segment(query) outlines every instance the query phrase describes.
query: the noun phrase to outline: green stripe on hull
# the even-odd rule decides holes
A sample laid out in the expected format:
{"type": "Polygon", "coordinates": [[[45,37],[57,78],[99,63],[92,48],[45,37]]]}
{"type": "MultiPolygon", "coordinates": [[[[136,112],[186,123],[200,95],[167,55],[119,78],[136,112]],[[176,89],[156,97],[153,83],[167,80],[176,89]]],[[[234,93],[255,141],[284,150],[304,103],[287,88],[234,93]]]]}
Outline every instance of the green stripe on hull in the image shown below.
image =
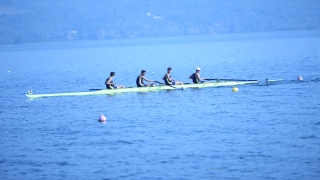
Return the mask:
{"type": "MultiPolygon", "coordinates": [[[[82,92],[76,92],[62,93],[42,94],[26,94],[27,97],[32,98],[48,97],[61,96],[75,96],[96,95],[109,95],[118,93],[137,92],[149,92],[163,90],[174,90],[174,88],[167,86],[163,85],[165,86],[160,86],[140,87],[127,88],[115,89],[106,89],[94,91],[82,92]]],[[[250,81],[246,82],[234,81],[227,81],[225,82],[212,82],[196,84],[194,84],[174,85],[174,87],[179,88],[201,88],[210,87],[229,86],[239,85],[250,84],[254,84],[259,82],[257,81],[250,81]]]]}

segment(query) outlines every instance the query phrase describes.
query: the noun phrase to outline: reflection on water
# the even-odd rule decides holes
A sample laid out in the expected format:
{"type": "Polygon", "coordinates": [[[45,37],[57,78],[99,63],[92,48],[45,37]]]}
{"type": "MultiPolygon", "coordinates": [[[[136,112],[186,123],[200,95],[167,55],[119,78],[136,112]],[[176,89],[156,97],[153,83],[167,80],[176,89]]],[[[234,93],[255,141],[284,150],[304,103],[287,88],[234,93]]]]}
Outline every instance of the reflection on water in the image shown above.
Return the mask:
{"type": "Polygon", "coordinates": [[[233,36],[224,36],[220,39],[195,37],[184,41],[182,36],[180,43],[175,40],[158,43],[154,40],[142,44],[139,40],[125,41],[123,45],[84,43],[79,47],[68,48],[66,44],[52,44],[48,47],[42,48],[36,45],[24,45],[12,47],[9,51],[0,50],[1,63],[0,110],[1,122],[0,175],[1,179],[46,179],[81,179],[85,177],[89,179],[219,179],[246,179],[250,178],[259,179],[316,179],[319,175],[319,119],[320,97],[318,92],[319,86],[319,34],[307,34],[282,37],[278,34],[261,37],[257,33],[249,37],[238,35],[234,41],[233,36]],[[111,70],[117,72],[115,83],[134,87],[136,77],[143,68],[147,70],[146,78],[160,81],[169,66],[173,68],[172,76],[178,80],[190,83],[189,75],[194,72],[196,67],[202,67],[201,76],[207,78],[262,79],[269,78],[268,80],[285,79],[281,82],[257,85],[238,86],[239,92],[235,93],[231,92],[232,87],[202,88],[142,93],[125,93],[113,95],[61,97],[30,99],[24,97],[30,88],[35,93],[48,93],[86,91],[93,88],[104,88],[104,82],[111,70]],[[108,119],[106,123],[99,123],[98,118],[102,113],[108,119]],[[303,81],[296,81],[299,75],[303,77],[303,81]]]}

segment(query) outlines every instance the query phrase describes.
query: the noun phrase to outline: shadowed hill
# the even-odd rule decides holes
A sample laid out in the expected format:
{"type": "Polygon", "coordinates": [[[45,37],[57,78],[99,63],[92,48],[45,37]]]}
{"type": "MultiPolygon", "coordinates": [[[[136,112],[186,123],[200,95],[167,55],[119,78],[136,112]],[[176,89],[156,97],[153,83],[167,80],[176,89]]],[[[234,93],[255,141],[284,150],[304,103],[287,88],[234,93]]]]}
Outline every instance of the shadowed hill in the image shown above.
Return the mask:
{"type": "Polygon", "coordinates": [[[230,0],[226,1],[216,0],[200,0],[196,1],[192,0],[166,0],[162,1],[150,0],[143,0],[139,1],[133,0],[110,1],[100,0],[83,1],[75,0],[62,0],[48,1],[30,0],[26,1],[20,0],[0,0],[0,44],[13,44],[39,42],[66,41],[91,40],[98,40],[124,38],[158,37],[169,36],[206,35],[224,33],[233,33],[256,32],[279,31],[304,30],[320,29],[320,1],[316,0],[288,0],[284,1],[274,0],[262,0],[258,1],[246,0],[230,0]]]}

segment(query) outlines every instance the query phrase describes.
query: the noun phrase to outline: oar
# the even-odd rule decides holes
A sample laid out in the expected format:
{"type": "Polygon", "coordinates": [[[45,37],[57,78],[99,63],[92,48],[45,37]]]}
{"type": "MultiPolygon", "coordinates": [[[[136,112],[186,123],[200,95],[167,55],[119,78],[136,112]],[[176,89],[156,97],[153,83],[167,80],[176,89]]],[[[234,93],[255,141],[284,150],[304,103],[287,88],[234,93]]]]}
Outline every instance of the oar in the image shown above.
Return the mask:
{"type": "Polygon", "coordinates": [[[218,79],[220,78],[209,79],[205,78],[205,80],[210,80],[223,81],[258,81],[256,80],[248,80],[234,79],[218,79]]]}
{"type": "MultiPolygon", "coordinates": [[[[107,90],[105,89],[89,89],[89,91],[94,91],[103,90],[107,90]]],[[[129,88],[136,88],[134,87],[125,87],[126,89],[129,88]]]]}
{"type": "Polygon", "coordinates": [[[160,81],[154,81],[157,83],[171,87],[175,89],[184,89],[182,88],[178,88],[164,83],[158,82],[160,81]]]}

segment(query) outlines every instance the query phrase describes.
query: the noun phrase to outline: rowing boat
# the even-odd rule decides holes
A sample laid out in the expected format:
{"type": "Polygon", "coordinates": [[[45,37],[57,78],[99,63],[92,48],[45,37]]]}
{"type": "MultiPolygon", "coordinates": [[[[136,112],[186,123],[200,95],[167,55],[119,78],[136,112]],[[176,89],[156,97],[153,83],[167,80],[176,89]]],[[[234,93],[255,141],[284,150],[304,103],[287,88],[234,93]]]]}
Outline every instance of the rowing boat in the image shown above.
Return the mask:
{"type": "Polygon", "coordinates": [[[170,86],[162,85],[158,86],[142,87],[132,87],[117,89],[105,89],[93,91],[79,92],[56,93],[46,94],[33,94],[32,92],[25,95],[29,98],[51,97],[58,96],[75,96],[96,95],[110,95],[119,93],[136,92],[148,92],[164,90],[182,89],[189,88],[199,88],[212,87],[231,86],[240,85],[251,84],[255,84],[259,82],[256,80],[252,80],[250,81],[232,81],[208,82],[197,84],[190,84],[176,85],[170,86]]]}
{"type": "Polygon", "coordinates": [[[201,88],[210,87],[231,86],[240,85],[251,84],[255,84],[259,82],[256,80],[251,80],[249,81],[226,81],[208,82],[197,84],[190,84],[176,85],[170,86],[162,85],[158,86],[142,87],[132,87],[117,89],[105,89],[93,91],[79,92],[56,93],[46,94],[32,94],[32,92],[28,92],[30,93],[25,95],[29,98],[52,97],[57,96],[74,96],[95,95],[108,95],[120,93],[135,92],[149,92],[163,90],[183,89],[188,88],[201,88]]]}

